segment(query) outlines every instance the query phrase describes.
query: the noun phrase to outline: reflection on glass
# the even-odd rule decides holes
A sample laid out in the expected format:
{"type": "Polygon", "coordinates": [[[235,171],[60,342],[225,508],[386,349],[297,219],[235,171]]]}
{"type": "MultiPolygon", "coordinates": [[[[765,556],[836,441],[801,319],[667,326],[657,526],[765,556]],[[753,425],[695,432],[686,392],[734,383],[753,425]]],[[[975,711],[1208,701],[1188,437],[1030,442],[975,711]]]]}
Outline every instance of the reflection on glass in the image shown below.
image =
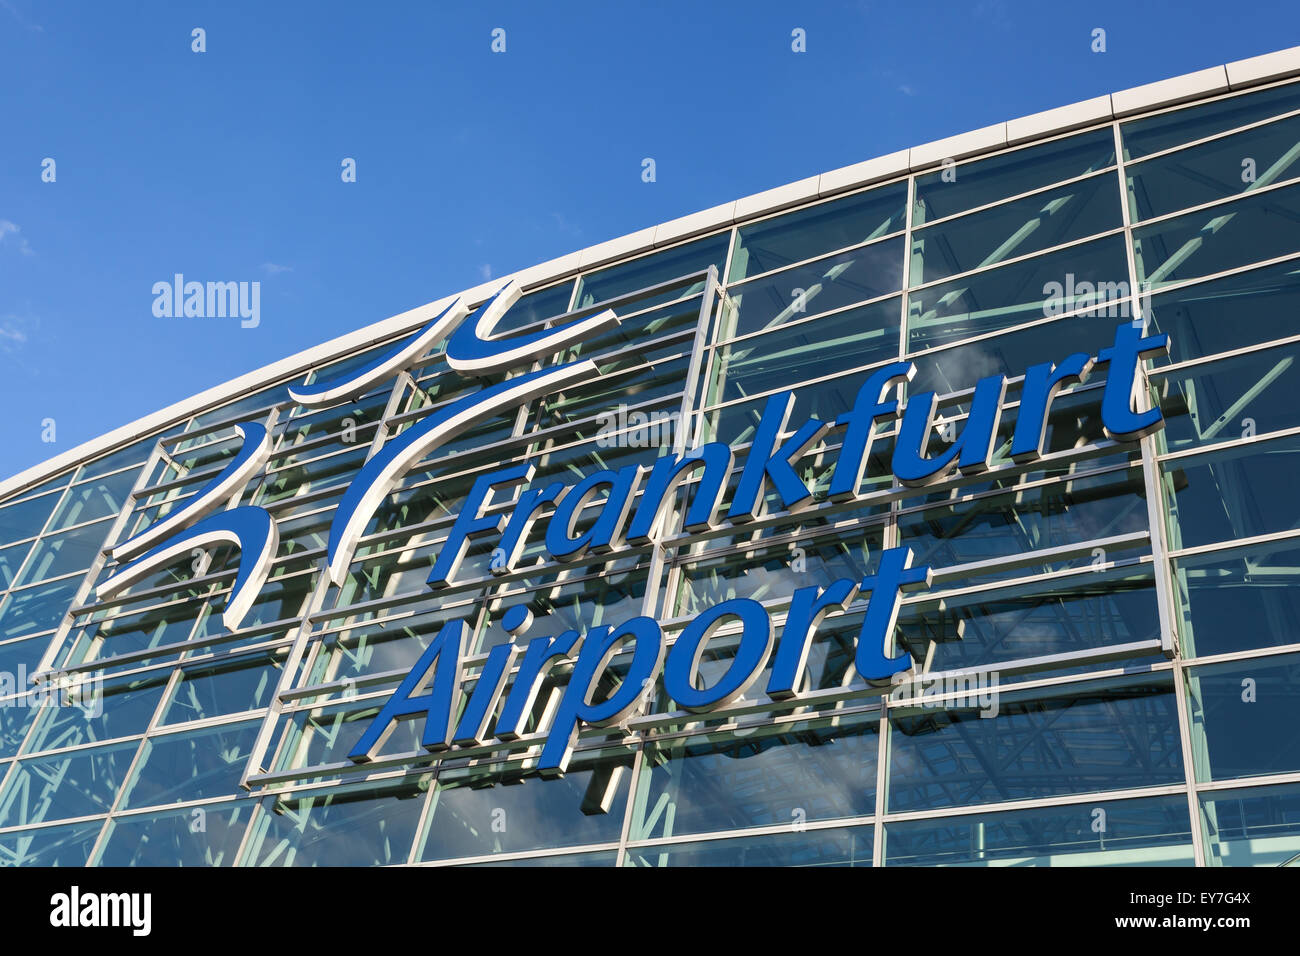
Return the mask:
{"type": "Polygon", "coordinates": [[[1186,798],[1180,796],[1118,801],[1095,801],[1064,806],[893,823],[885,826],[885,865],[890,866],[1194,866],[1195,862],[1186,798]]]}
{"type": "Polygon", "coordinates": [[[1029,799],[1060,794],[1115,790],[1183,782],[1184,775],[1174,691],[1169,676],[1135,676],[1084,691],[1073,689],[1034,699],[1032,691],[1000,694],[995,718],[974,709],[924,709],[891,720],[888,810],[898,812],[1029,799]]]}
{"type": "Polygon", "coordinates": [[[1299,642],[1294,623],[1300,620],[1300,542],[1293,539],[1217,551],[1178,559],[1174,562],[1174,576],[1181,614],[1180,624],[1184,657],[1204,656],[1299,642]]]}
{"type": "Polygon", "coordinates": [[[1187,681],[1193,755],[1198,780],[1221,780],[1300,770],[1300,730],[1294,717],[1300,704],[1300,655],[1290,654],[1188,668],[1187,681]]]}
{"type": "Polygon", "coordinates": [[[1209,866],[1295,866],[1300,850],[1300,787],[1293,785],[1215,791],[1203,794],[1200,799],[1201,823],[1205,837],[1209,866]]]}
{"type": "Polygon", "coordinates": [[[625,865],[661,867],[676,866],[746,867],[803,866],[863,867],[872,865],[872,826],[824,829],[652,846],[630,847],[626,852],[625,865]]]}
{"type": "Polygon", "coordinates": [[[617,842],[623,827],[632,756],[626,752],[600,754],[578,751],[562,777],[545,778],[500,764],[462,769],[453,767],[440,772],[433,794],[427,830],[418,848],[419,860],[434,860],[475,857],[571,845],[617,842]]]}
{"type": "Polygon", "coordinates": [[[647,746],[630,834],[632,840],[660,839],[687,834],[873,815],[875,807],[879,712],[833,720],[823,720],[672,739],[647,746]]]}

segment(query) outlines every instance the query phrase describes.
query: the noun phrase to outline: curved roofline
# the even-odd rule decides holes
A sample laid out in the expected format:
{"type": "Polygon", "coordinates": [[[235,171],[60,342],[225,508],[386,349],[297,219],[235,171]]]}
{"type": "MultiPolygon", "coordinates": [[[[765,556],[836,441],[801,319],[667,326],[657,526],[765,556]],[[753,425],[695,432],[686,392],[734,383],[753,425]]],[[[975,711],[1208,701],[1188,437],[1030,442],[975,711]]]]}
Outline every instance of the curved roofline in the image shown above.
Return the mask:
{"type": "Polygon", "coordinates": [[[785,209],[900,177],[941,167],[944,161],[966,160],[1083,128],[1262,85],[1300,75],[1300,45],[1104,95],[905,149],[816,175],[659,224],[494,279],[358,329],[211,388],[77,446],[0,482],[0,500],[37,484],[59,472],[164,429],[246,391],[255,391],[281,379],[305,373],[318,364],[337,360],[341,352],[363,350],[423,325],[460,295],[480,303],[512,277],[525,289],[540,287],[584,271],[785,209]]]}

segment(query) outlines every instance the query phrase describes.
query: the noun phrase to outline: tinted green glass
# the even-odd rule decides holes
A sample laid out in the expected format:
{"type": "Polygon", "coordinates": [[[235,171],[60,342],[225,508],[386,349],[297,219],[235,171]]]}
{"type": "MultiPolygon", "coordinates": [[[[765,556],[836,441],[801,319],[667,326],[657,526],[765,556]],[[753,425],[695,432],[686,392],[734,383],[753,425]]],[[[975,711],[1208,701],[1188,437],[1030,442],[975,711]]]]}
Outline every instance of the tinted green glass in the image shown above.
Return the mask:
{"type": "Polygon", "coordinates": [[[1003,262],[1123,226],[1117,178],[1112,174],[1104,174],[1006,203],[984,211],[913,231],[909,284],[914,286],[1003,262]]]}
{"type": "Polygon", "coordinates": [[[22,760],[15,765],[0,796],[0,826],[11,826],[106,813],[110,809],[139,745],[138,740],[125,743],[22,760]]]}
{"type": "Polygon", "coordinates": [[[907,183],[900,183],[801,209],[796,212],[761,221],[739,229],[736,248],[728,279],[733,282],[886,235],[903,229],[907,190],[907,183]]]}
{"type": "Polygon", "coordinates": [[[769,330],[783,324],[895,292],[901,287],[903,245],[901,239],[893,239],[844,252],[731,287],[729,294],[736,309],[731,322],[719,337],[739,336],[769,330]]]}
{"type": "MultiPolygon", "coordinates": [[[[730,240],[730,232],[723,233],[646,256],[579,277],[575,308],[581,308],[637,291],[689,274],[705,270],[714,264],[721,275],[730,240]]],[[[655,302],[678,298],[691,292],[703,291],[703,279],[623,307],[618,312],[647,307],[655,302]]]]}
{"type": "Polygon", "coordinates": [[[1293,261],[1253,270],[1151,296],[1149,300],[1152,315],[1151,330],[1170,334],[1171,343],[1168,357],[1157,357],[1153,363],[1158,366],[1240,348],[1297,334],[1295,316],[1300,314],[1300,262],[1293,261]]]}
{"type": "Polygon", "coordinates": [[[1161,437],[1164,448],[1173,451],[1267,433],[1300,425],[1300,343],[1292,343],[1152,377],[1157,401],[1166,422],[1161,437]]]}
{"type": "Polygon", "coordinates": [[[1162,797],[1121,801],[1096,801],[1065,806],[886,824],[885,833],[886,866],[1193,866],[1195,862],[1186,798],[1162,797]]]}
{"type": "Polygon", "coordinates": [[[0,865],[55,867],[75,867],[84,866],[104,824],[102,820],[12,832],[0,835],[0,865]]]}
{"type": "Polygon", "coordinates": [[[631,756],[626,753],[597,756],[578,752],[563,777],[547,778],[510,771],[499,765],[462,770],[445,770],[438,777],[427,830],[418,850],[420,860],[440,860],[581,844],[616,842],[622,830],[630,776],[631,756]]]}
{"type": "Polygon", "coordinates": [[[256,721],[164,735],[155,735],[147,740],[141,752],[140,763],[122,801],[123,809],[150,806],[221,796],[236,792],[260,724],[256,721]]]}
{"type": "Polygon", "coordinates": [[[138,470],[133,469],[115,473],[107,477],[74,485],[67,493],[55,513],[49,530],[56,530],[110,516],[116,517],[127,506],[129,493],[138,475],[138,470]]]}
{"type": "Polygon", "coordinates": [[[784,825],[874,814],[879,713],[846,717],[836,726],[829,721],[808,721],[782,727],[762,727],[740,734],[701,735],[648,744],[630,835],[631,840],[659,839],[686,834],[761,826],[784,825]]]}
{"type": "Polygon", "coordinates": [[[1300,183],[1245,197],[1214,207],[1135,229],[1133,233],[1138,275],[1145,289],[1201,277],[1257,262],[1300,252],[1300,183]]]}
{"type": "Polygon", "coordinates": [[[1291,84],[1240,96],[1231,97],[1122,124],[1121,130],[1126,160],[1135,159],[1300,108],[1300,84],[1291,84]]]}
{"type": "Polygon", "coordinates": [[[407,862],[428,785],[427,778],[417,783],[381,785],[365,791],[350,790],[303,795],[289,794],[265,799],[255,822],[250,844],[242,865],[275,866],[334,865],[338,866],[389,865],[407,862]]]}
{"type": "Polygon", "coordinates": [[[514,331],[563,314],[568,310],[573,289],[573,280],[568,280],[557,285],[525,294],[513,305],[497,324],[496,331],[503,334],[514,331]]]}
{"type": "Polygon", "coordinates": [[[1169,525],[1171,547],[1183,548],[1294,529],[1300,525],[1300,501],[1294,493],[1295,476],[1300,459],[1300,436],[1290,436],[1170,461],[1163,464],[1170,510],[1169,525]]]}
{"type": "Polygon", "coordinates": [[[87,570],[94,560],[112,526],[112,518],[101,521],[72,530],[42,537],[36,545],[16,584],[20,586],[73,573],[87,570]]]}
{"type": "Polygon", "coordinates": [[[32,547],[32,543],[27,542],[0,549],[0,590],[10,587],[32,547]]]}
{"type": "Polygon", "coordinates": [[[109,824],[104,844],[95,863],[100,866],[232,866],[249,821],[254,803],[239,802],[153,813],[118,816],[109,824]]]}
{"type": "Polygon", "coordinates": [[[864,826],[773,834],[708,841],[628,848],[625,866],[683,867],[846,866],[872,866],[872,827],[864,826]]]}
{"type": "Polygon", "coordinates": [[[1292,623],[1300,619],[1300,545],[1293,539],[1236,548],[1178,559],[1174,564],[1174,578],[1181,611],[1181,632],[1184,657],[1211,655],[1296,642],[1292,623]]]}
{"type": "Polygon", "coordinates": [[[36,727],[23,750],[28,753],[78,746],[140,734],[146,730],[171,674],[167,669],[143,676],[105,681],[97,691],[93,682],[87,685],[83,694],[87,707],[63,706],[47,706],[40,709],[36,727]]]}
{"type": "Polygon", "coordinates": [[[279,681],[281,654],[272,653],[241,658],[215,666],[187,668],[163,714],[162,724],[172,724],[229,714],[266,706],[279,681]]]}
{"type": "Polygon", "coordinates": [[[6,542],[26,539],[39,534],[45,525],[53,509],[60,502],[61,492],[53,492],[28,498],[0,508],[0,539],[6,542]]]}
{"type": "Polygon", "coordinates": [[[1225,790],[1203,794],[1200,799],[1201,823],[1205,835],[1208,863],[1212,866],[1266,866],[1295,865],[1294,860],[1300,852],[1300,787],[1293,785],[1225,790]]]}
{"type": "Polygon", "coordinates": [[[1221,199],[1300,176],[1300,115],[1152,159],[1126,168],[1130,203],[1134,222],[1221,199]]]}
{"type": "MultiPolygon", "coordinates": [[[[1111,472],[1066,483],[1051,483],[905,513],[898,517],[899,543],[910,546],[916,554],[916,563],[942,567],[1020,555],[1026,552],[1069,545],[1144,530],[1147,526],[1142,473],[1136,469],[1111,472]]],[[[1075,567],[1092,563],[1096,558],[1090,554],[1076,560],[1075,567]]]]}
{"type": "Polygon", "coordinates": [[[891,719],[889,811],[906,811],[978,804],[1183,782],[1183,768],[1174,691],[1169,676],[1133,678],[1084,691],[1074,690],[1036,699],[1024,693],[1000,695],[997,718],[981,718],[979,710],[931,710],[891,719]]]}
{"type": "Polygon", "coordinates": [[[928,287],[909,293],[908,316],[908,347],[914,351],[1120,299],[1130,294],[1123,237],[1114,236],[928,287]]]}
{"type": "Polygon", "coordinates": [[[1289,654],[1194,667],[1187,670],[1188,705],[1193,726],[1191,735],[1197,780],[1220,780],[1300,770],[1300,730],[1293,716],[1300,705],[1300,654],[1289,654]]]}
{"type": "Polygon", "coordinates": [[[948,169],[917,176],[913,226],[919,225],[1105,168],[1114,165],[1114,140],[1112,130],[1108,127],[1041,145],[1018,149],[993,157],[956,164],[948,169]]]}
{"type": "Polygon", "coordinates": [[[0,641],[52,630],[58,625],[68,610],[76,591],[82,583],[82,577],[73,576],[50,583],[33,585],[19,590],[11,591],[0,603],[0,641]]]}
{"type": "Polygon", "coordinates": [[[900,300],[893,298],[779,329],[775,331],[720,347],[715,353],[714,366],[715,381],[711,395],[711,403],[721,403],[784,387],[796,387],[808,379],[811,368],[818,376],[834,374],[896,358],[899,350],[900,300]]]}
{"type": "Polygon", "coordinates": [[[932,666],[935,670],[982,667],[1028,658],[1067,653],[1079,654],[1105,647],[1160,639],[1160,627],[1154,587],[1149,570],[1096,571],[1079,576],[1032,583],[985,594],[961,594],[945,599],[942,607],[906,608],[899,616],[899,642],[917,658],[923,660],[934,642],[932,666]]]}

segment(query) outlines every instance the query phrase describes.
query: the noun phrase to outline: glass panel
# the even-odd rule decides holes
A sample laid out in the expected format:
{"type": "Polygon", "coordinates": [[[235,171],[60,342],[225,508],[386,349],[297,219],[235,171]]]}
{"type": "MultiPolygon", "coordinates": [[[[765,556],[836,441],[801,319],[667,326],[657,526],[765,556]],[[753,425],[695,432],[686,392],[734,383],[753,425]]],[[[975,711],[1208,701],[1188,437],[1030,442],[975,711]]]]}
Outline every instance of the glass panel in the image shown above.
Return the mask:
{"type": "Polygon", "coordinates": [[[1117,178],[1112,174],[1104,174],[1014,201],[975,214],[914,231],[909,284],[913,286],[986,267],[1123,226],[1117,178]]]}
{"type": "Polygon", "coordinates": [[[0,508],[0,539],[6,542],[30,538],[40,533],[50,515],[51,511],[60,500],[61,492],[54,492],[37,496],[0,508]]]}
{"type": "Polygon", "coordinates": [[[1177,559],[1174,563],[1174,576],[1180,604],[1183,656],[1212,655],[1299,642],[1294,623],[1300,620],[1300,543],[1292,539],[1177,559]]]}
{"type": "Polygon", "coordinates": [[[1300,501],[1294,493],[1294,483],[1300,449],[1300,434],[1165,462],[1163,466],[1170,513],[1169,518],[1170,546],[1176,549],[1300,528],[1300,501]]]}
{"type": "MultiPolygon", "coordinates": [[[[730,240],[730,231],[659,252],[579,277],[575,308],[580,308],[633,292],[716,265],[721,276],[730,240]]],[[[700,280],[687,287],[679,287],[635,303],[631,308],[644,308],[658,301],[665,301],[703,290],[704,282],[700,280]]]]}
{"type": "Polygon", "coordinates": [[[280,678],[281,659],[285,651],[260,654],[191,670],[187,668],[172,698],[164,710],[161,724],[172,724],[246,711],[267,706],[280,678]]]}
{"type": "Polygon", "coordinates": [[[271,866],[343,866],[388,865],[406,863],[429,783],[427,776],[418,782],[383,786],[364,791],[331,792],[306,795],[290,794],[266,799],[256,821],[244,865],[271,866]]]}
{"type": "Polygon", "coordinates": [[[97,458],[85,464],[77,475],[78,483],[123,469],[131,465],[139,466],[132,471],[132,475],[137,475],[151,453],[158,439],[159,435],[153,435],[111,453],[97,458]]]}
{"type": "Polygon", "coordinates": [[[105,681],[96,696],[93,684],[84,685],[83,695],[88,707],[66,706],[48,706],[41,709],[36,729],[24,752],[35,752],[89,744],[143,733],[148,726],[171,674],[165,670],[144,676],[105,681]]]}
{"type": "Polygon", "coordinates": [[[1193,667],[1187,670],[1188,700],[1192,721],[1191,736],[1197,780],[1220,780],[1300,770],[1300,730],[1294,716],[1300,706],[1300,653],[1193,667]]]}
{"type": "Polygon", "coordinates": [[[932,172],[917,177],[913,226],[918,225],[1114,165],[1114,138],[1110,127],[1037,146],[1019,149],[989,158],[960,163],[949,169],[932,172]]]}
{"type": "Polygon", "coordinates": [[[1292,185],[1242,198],[1214,207],[1137,228],[1133,231],[1135,255],[1139,279],[1145,289],[1179,281],[1194,279],[1252,263],[1300,252],[1300,185],[1292,185]]]}
{"type": "Polygon", "coordinates": [[[14,579],[27,555],[33,546],[28,542],[0,549],[0,590],[6,589],[13,584],[14,579]]]}
{"type": "Polygon", "coordinates": [[[1291,261],[1152,296],[1150,302],[1154,320],[1151,324],[1153,331],[1170,333],[1171,343],[1169,356],[1155,359],[1154,364],[1159,366],[1232,350],[1297,334],[1294,316],[1300,313],[1300,262],[1291,261]]]}
{"type": "Polygon", "coordinates": [[[715,354],[715,380],[709,399],[711,404],[740,399],[759,392],[798,386],[812,376],[830,375],[896,358],[899,350],[900,299],[892,298],[873,304],[847,310],[720,347],[715,354]]]}
{"type": "Polygon", "coordinates": [[[1126,160],[1135,159],[1300,108],[1300,84],[1292,84],[1241,96],[1232,97],[1123,124],[1121,128],[1126,160]]]}
{"type": "Polygon", "coordinates": [[[146,741],[135,777],[125,794],[121,805],[123,809],[223,796],[236,792],[255,738],[261,726],[259,721],[152,737],[146,741]]]}
{"type": "Polygon", "coordinates": [[[1195,859],[1186,798],[1179,796],[1120,801],[1079,803],[1074,805],[886,824],[886,866],[1194,866],[1195,859]]]}
{"type": "Polygon", "coordinates": [[[874,815],[879,712],[837,719],[758,727],[647,744],[630,835],[631,840],[657,839],[696,833],[874,815]]]}
{"type": "Polygon", "coordinates": [[[729,313],[730,324],[720,332],[719,338],[739,336],[768,330],[786,323],[899,291],[902,283],[903,245],[902,239],[891,239],[855,249],[730,287],[729,294],[736,309],[729,313]]]}
{"type": "Polygon", "coordinates": [[[1288,786],[1219,791],[1203,794],[1200,799],[1201,821],[1205,833],[1209,866],[1268,866],[1291,865],[1300,851],[1300,786],[1288,786]]]}
{"type": "Polygon", "coordinates": [[[77,576],[46,584],[39,584],[17,591],[11,591],[0,605],[0,639],[5,640],[50,630],[56,627],[69,609],[73,598],[83,579],[77,576]]]}
{"type": "Polygon", "coordinates": [[[1183,782],[1184,776],[1174,692],[1169,676],[1131,677],[1106,686],[1034,699],[1028,693],[1000,695],[996,717],[982,718],[979,709],[935,710],[891,719],[889,811],[898,812],[1047,797],[1067,793],[1114,790],[1183,782]]]}
{"type": "Polygon", "coordinates": [[[0,757],[8,758],[16,754],[36,716],[37,709],[26,702],[31,698],[13,698],[0,705],[0,757]]]}
{"type": "Polygon", "coordinates": [[[118,816],[109,823],[104,845],[96,862],[97,866],[146,866],[165,867],[188,866],[232,866],[254,806],[250,801],[153,813],[118,816]]]}
{"type": "Polygon", "coordinates": [[[87,822],[0,834],[0,866],[83,867],[103,825],[102,819],[87,822]]]}
{"type": "Polygon", "coordinates": [[[1226,198],[1300,176],[1300,115],[1169,154],[1126,168],[1130,205],[1135,222],[1205,203],[1226,198]]]}
{"type": "Polygon", "coordinates": [[[737,244],[728,281],[736,281],[903,230],[908,185],[904,182],[805,208],[794,212],[741,227],[737,234],[737,244]]]}
{"type": "Polygon", "coordinates": [[[692,615],[723,601],[736,598],[749,598],[760,601],[787,597],[797,588],[811,583],[824,582],[844,577],[858,580],[874,572],[883,543],[883,528],[877,525],[799,543],[799,554],[791,543],[703,557],[683,565],[674,616],[692,615]]]}
{"type": "Polygon", "coordinates": [[[34,550],[17,583],[23,585],[88,569],[102,546],[106,536],[112,525],[112,519],[106,519],[97,523],[41,538],[34,550]]]}
{"type": "MultiPolygon", "coordinates": [[[[1139,469],[1115,471],[1063,483],[1057,482],[901,514],[898,519],[900,544],[911,546],[916,554],[916,563],[942,567],[1017,555],[1029,551],[1059,547],[1147,529],[1145,492],[1139,469]]],[[[1097,556],[1088,554],[1064,566],[1078,566],[1093,562],[1097,556]]]]}
{"type": "Polygon", "coordinates": [[[1120,313],[1118,300],[1131,294],[1122,237],[1113,236],[960,279],[953,280],[910,293],[908,311],[908,350],[918,350],[1068,312],[1112,302],[1097,311],[1114,316],[1120,313]]]}
{"type": "Polygon", "coordinates": [[[999,592],[945,597],[941,606],[909,607],[899,612],[900,642],[919,660],[924,660],[934,643],[932,668],[938,671],[983,666],[1034,657],[1096,650],[1107,646],[1158,640],[1161,632],[1150,569],[1119,569],[1026,584],[999,592]]]}
{"type": "Polygon", "coordinates": [[[1167,422],[1161,436],[1164,450],[1178,451],[1197,446],[1263,434],[1300,425],[1300,341],[1153,377],[1155,399],[1167,422]]]}
{"type": "Polygon", "coordinates": [[[103,747],[21,760],[14,767],[0,796],[0,826],[12,826],[105,813],[110,809],[139,745],[138,740],[103,747]]]}
{"type": "Polygon", "coordinates": [[[861,826],[732,838],[720,840],[628,848],[625,860],[625,866],[686,867],[858,866],[872,866],[872,826],[861,826]]]}
{"type": "Polygon", "coordinates": [[[91,481],[73,486],[65,496],[56,512],[50,526],[51,531],[77,524],[82,524],[98,518],[118,515],[126,506],[128,497],[138,475],[138,468],[118,473],[97,481],[91,481]]]}
{"type": "Polygon", "coordinates": [[[544,778],[499,764],[441,771],[437,780],[428,827],[418,851],[420,860],[437,860],[584,844],[616,842],[620,838],[625,812],[631,763],[629,753],[597,754],[578,751],[563,777],[544,778]]]}
{"type": "Polygon", "coordinates": [[[502,860],[490,860],[466,865],[484,867],[609,867],[617,865],[617,850],[607,850],[594,852],[551,855],[502,860]]]}
{"type": "Polygon", "coordinates": [[[499,321],[496,327],[497,334],[505,334],[518,330],[546,319],[562,315],[568,310],[573,289],[574,281],[570,279],[553,286],[524,294],[499,321]]]}

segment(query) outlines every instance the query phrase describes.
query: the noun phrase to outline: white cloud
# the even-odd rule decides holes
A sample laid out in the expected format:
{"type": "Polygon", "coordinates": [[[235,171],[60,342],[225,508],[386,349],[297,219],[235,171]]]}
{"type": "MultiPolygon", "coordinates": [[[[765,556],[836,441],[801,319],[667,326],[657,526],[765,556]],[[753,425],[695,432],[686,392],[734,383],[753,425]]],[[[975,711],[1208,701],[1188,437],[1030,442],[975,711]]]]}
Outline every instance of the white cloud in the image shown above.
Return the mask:
{"type": "Polygon", "coordinates": [[[485,281],[492,278],[492,268],[490,264],[484,264],[479,267],[480,274],[485,281]]]}
{"type": "Polygon", "coordinates": [[[8,244],[10,235],[16,239],[17,247],[23,255],[34,255],[34,251],[26,238],[20,236],[21,228],[11,221],[0,219],[0,244],[8,244]]]}
{"type": "Polygon", "coordinates": [[[20,323],[17,316],[11,315],[0,317],[0,351],[11,352],[28,341],[27,333],[19,325],[28,323],[20,323]]]}
{"type": "Polygon", "coordinates": [[[294,271],[293,267],[270,262],[262,263],[261,269],[269,275],[276,275],[281,273],[294,271]]]}
{"type": "Polygon", "coordinates": [[[28,19],[22,14],[11,0],[0,0],[0,6],[5,10],[20,24],[30,31],[35,32],[45,32],[42,26],[28,19]]]}

